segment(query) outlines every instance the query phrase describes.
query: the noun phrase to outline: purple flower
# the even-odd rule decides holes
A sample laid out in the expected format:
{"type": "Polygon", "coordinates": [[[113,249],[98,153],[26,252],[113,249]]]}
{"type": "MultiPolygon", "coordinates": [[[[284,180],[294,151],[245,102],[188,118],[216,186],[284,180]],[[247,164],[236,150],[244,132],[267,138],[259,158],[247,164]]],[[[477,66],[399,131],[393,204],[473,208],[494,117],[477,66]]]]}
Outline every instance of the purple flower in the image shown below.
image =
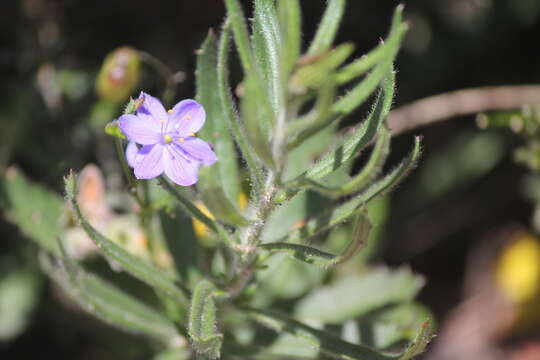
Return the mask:
{"type": "Polygon", "coordinates": [[[119,118],[119,124],[120,128],[130,141],[126,150],[126,158],[130,166],[134,168],[135,177],[139,179],[152,179],[164,173],[177,185],[188,186],[195,184],[198,180],[198,173],[200,165],[209,166],[218,159],[208,143],[196,137],[195,133],[201,129],[205,121],[205,112],[202,106],[194,100],[189,99],[181,101],[167,112],[159,100],[141,91],[139,98],[142,102],[135,115],[124,115],[119,118]],[[135,144],[141,144],[140,148],[135,144]]]}

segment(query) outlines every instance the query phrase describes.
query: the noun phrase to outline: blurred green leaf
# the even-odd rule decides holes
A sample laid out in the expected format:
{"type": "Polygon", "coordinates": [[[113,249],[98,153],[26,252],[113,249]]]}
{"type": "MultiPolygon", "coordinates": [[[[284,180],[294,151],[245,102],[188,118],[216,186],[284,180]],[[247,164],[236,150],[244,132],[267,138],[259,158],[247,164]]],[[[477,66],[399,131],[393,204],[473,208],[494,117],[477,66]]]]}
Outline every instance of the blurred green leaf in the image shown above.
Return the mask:
{"type": "Polygon", "coordinates": [[[283,299],[294,299],[304,294],[321,283],[324,276],[324,272],[317,268],[302,262],[297,261],[288,257],[283,257],[273,256],[265,262],[268,267],[257,272],[257,282],[259,285],[256,295],[257,296],[256,303],[260,303],[265,306],[269,306],[274,298],[283,299]]]}
{"type": "Polygon", "coordinates": [[[62,199],[54,193],[39,185],[30,183],[17,169],[12,167],[7,170],[5,176],[0,179],[0,203],[5,212],[6,217],[9,221],[18,226],[22,233],[48,252],[57,255],[59,251],[56,238],[61,234],[61,218],[64,206],[62,199]]]}
{"type": "Polygon", "coordinates": [[[215,360],[220,357],[220,353],[223,336],[217,329],[216,316],[216,307],[214,301],[214,294],[215,288],[209,281],[203,280],[198,284],[194,290],[191,302],[188,332],[192,340],[194,348],[197,353],[215,360]]]}
{"type": "Polygon", "coordinates": [[[165,344],[169,344],[178,341],[179,335],[176,330],[175,325],[155,310],[128,294],[96,276],[87,272],[81,267],[67,258],[59,259],[56,265],[50,257],[42,256],[42,266],[47,273],[62,289],[70,298],[88,312],[105,322],[109,324],[131,332],[147,335],[165,344]]]}
{"type": "Polygon", "coordinates": [[[417,181],[413,182],[407,196],[414,198],[413,207],[417,209],[431,201],[486,175],[505,158],[509,145],[507,140],[503,133],[495,131],[479,132],[465,132],[453,138],[449,144],[438,151],[430,154],[422,161],[422,166],[415,175],[417,181]]]}
{"type": "Polygon", "coordinates": [[[383,308],[370,313],[358,320],[358,325],[360,329],[360,337],[363,339],[371,339],[371,346],[379,349],[392,347],[396,344],[405,340],[413,340],[416,336],[417,329],[421,327],[427,319],[433,318],[433,314],[425,307],[414,302],[407,302],[398,304],[394,306],[383,308]]]}
{"type": "Polygon", "coordinates": [[[136,278],[149,285],[157,290],[166,294],[177,301],[181,305],[186,305],[187,300],[184,291],[177,287],[174,280],[170,277],[152,266],[146,262],[131,254],[120,246],[105,237],[99,232],[83,217],[76,199],[77,190],[74,173],[70,173],[65,179],[66,196],[72,207],[75,216],[83,229],[105,256],[116,262],[125,270],[136,278]]]}
{"type": "Polygon", "coordinates": [[[284,74],[288,74],[294,66],[301,52],[301,41],[302,33],[301,29],[302,23],[302,17],[300,4],[299,0],[278,0],[278,15],[281,32],[281,37],[283,42],[282,51],[282,70],[284,74]]]}
{"type": "Polygon", "coordinates": [[[412,341],[404,352],[398,354],[384,353],[378,352],[368,347],[347,342],[343,340],[331,333],[308,326],[281,313],[275,311],[258,309],[248,309],[243,309],[250,314],[255,320],[263,325],[280,333],[285,332],[290,333],[309,342],[313,346],[330,355],[343,355],[349,358],[361,360],[408,360],[421,353],[431,338],[428,334],[428,327],[425,323],[421,328],[416,338],[412,341]]]}
{"type": "Polygon", "coordinates": [[[346,0],[329,0],[321,21],[317,29],[318,29],[314,38],[307,52],[308,55],[318,54],[328,50],[333,42],[338,30],[345,8],[346,0]]]}
{"type": "Polygon", "coordinates": [[[191,359],[191,353],[187,348],[183,348],[175,349],[173,348],[160,353],[153,357],[152,360],[187,360],[191,359]]]}
{"type": "Polygon", "coordinates": [[[39,303],[39,298],[41,286],[40,276],[38,269],[34,269],[28,266],[24,267],[19,264],[9,263],[2,261],[1,265],[2,275],[0,275],[0,341],[5,342],[12,340],[25,331],[31,319],[31,314],[39,303]]]}
{"type": "Polygon", "coordinates": [[[394,271],[383,267],[379,267],[357,274],[352,274],[338,280],[334,283],[316,290],[298,303],[296,310],[296,314],[299,318],[310,321],[314,320],[326,323],[338,324],[350,319],[360,316],[389,304],[396,304],[413,300],[425,283],[421,276],[413,274],[408,268],[402,268],[394,271]]]}

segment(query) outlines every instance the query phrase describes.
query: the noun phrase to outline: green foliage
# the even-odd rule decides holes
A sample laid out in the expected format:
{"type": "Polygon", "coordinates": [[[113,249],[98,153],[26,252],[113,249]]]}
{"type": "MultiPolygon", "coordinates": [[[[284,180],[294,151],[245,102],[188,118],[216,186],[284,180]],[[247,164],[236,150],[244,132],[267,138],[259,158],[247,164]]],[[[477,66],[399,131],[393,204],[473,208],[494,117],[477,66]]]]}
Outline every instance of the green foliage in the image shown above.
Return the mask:
{"type": "MultiPolygon", "coordinates": [[[[372,200],[391,191],[416,165],[421,154],[420,138],[416,137],[411,151],[398,165],[387,167],[391,136],[386,120],[395,96],[394,62],[407,27],[402,20],[402,6],[396,8],[387,40],[366,56],[346,64],[355,47],[351,42],[333,46],[347,1],[329,0],[316,35],[303,55],[300,1],[253,0],[252,21],[247,21],[239,0],[224,0],[227,13],[220,35],[209,32],[197,54],[196,99],[205,107],[207,121],[199,136],[213,144],[219,160],[214,166],[202,168],[196,188],[179,188],[162,176],[152,182],[134,179],[123,155],[123,136],[115,120],[106,125],[105,133],[114,136],[133,202],[121,197],[122,210],[138,219],[122,241],[115,241],[102,229],[120,215],[111,210],[103,217],[86,215],[84,197],[79,199],[76,176],[71,172],[65,179],[65,192],[75,220],[111,267],[98,276],[84,261],[78,262],[59,251],[57,240],[68,241],[58,221],[63,201],[43,189],[30,186],[18,176],[5,178],[1,193],[12,221],[51,254],[41,256],[43,268],[68,296],[88,312],[113,326],[154,339],[156,359],[295,358],[298,353],[280,346],[286,343],[301,350],[306,343],[317,351],[302,352],[303,356],[363,359],[409,359],[422,352],[430,338],[426,317],[414,300],[424,281],[405,269],[394,270],[351,260],[367,245],[372,227],[367,211],[372,200]],[[375,95],[367,118],[349,128],[341,128],[339,123],[375,95]],[[229,84],[230,40],[235,44],[243,74],[239,83],[229,84]],[[371,327],[378,334],[372,343],[352,339],[346,330],[355,327],[371,327]],[[115,282],[113,272],[122,270],[137,290],[152,297],[150,301],[139,299],[134,291],[115,282]],[[341,327],[346,340],[321,328],[305,324],[301,320],[341,327]],[[268,336],[268,332],[258,331],[259,323],[287,336],[268,336]],[[27,221],[37,212],[48,221],[41,223],[27,221]],[[336,266],[347,262],[351,271],[341,273],[336,266]],[[369,153],[363,161],[358,163],[360,153],[369,153]]],[[[137,100],[130,100],[123,113],[135,113],[137,100]]]]}
{"type": "Polygon", "coordinates": [[[405,268],[391,271],[385,268],[374,268],[364,272],[347,276],[329,285],[316,290],[297,304],[296,313],[298,317],[306,320],[337,324],[342,323],[349,319],[357,318],[377,309],[393,304],[402,303],[407,303],[413,300],[424,284],[424,280],[419,276],[412,274],[410,270],[405,268]],[[362,293],[361,297],[354,296],[362,293]]]}
{"type": "Polygon", "coordinates": [[[120,246],[105,237],[90,224],[83,216],[76,199],[77,190],[75,177],[72,172],[64,179],[65,183],[66,195],[75,215],[83,229],[96,245],[107,257],[116,262],[125,270],[143,282],[159,291],[161,291],[177,301],[179,305],[184,306],[186,301],[185,297],[186,295],[175,283],[173,279],[159,271],[149,264],[129,253],[120,246]]]}
{"type": "Polygon", "coordinates": [[[146,335],[166,344],[172,343],[179,336],[173,323],[160,313],[121,290],[92,274],[87,272],[81,267],[65,256],[55,264],[49,257],[42,256],[42,266],[47,273],[62,289],[70,298],[91,314],[110,324],[129,331],[146,335]]]}
{"type": "Polygon", "coordinates": [[[53,254],[58,254],[57,238],[61,233],[61,216],[63,209],[63,204],[61,198],[52,192],[39,185],[30,183],[16,168],[9,168],[4,179],[0,179],[0,195],[1,207],[6,210],[7,219],[16,224],[24,235],[37,243],[40,247],[53,254]]]}

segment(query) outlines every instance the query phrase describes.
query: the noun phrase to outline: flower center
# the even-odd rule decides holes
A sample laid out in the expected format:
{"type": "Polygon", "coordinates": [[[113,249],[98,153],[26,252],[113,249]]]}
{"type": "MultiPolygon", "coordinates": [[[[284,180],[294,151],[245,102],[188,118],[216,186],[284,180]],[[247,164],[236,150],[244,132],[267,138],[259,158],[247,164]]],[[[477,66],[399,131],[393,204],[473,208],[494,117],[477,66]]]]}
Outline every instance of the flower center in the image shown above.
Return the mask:
{"type": "Polygon", "coordinates": [[[169,135],[165,135],[164,138],[165,143],[168,144],[172,142],[173,140],[173,138],[169,135]]]}

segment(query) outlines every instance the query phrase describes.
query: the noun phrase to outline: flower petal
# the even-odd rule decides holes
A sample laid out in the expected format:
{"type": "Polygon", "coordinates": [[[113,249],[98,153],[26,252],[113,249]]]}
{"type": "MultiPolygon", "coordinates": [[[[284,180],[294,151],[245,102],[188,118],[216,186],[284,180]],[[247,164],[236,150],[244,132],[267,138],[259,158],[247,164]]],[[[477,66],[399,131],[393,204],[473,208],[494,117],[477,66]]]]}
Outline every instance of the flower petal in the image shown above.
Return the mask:
{"type": "Polygon", "coordinates": [[[205,166],[211,165],[217,161],[216,154],[208,143],[198,138],[193,137],[185,138],[185,141],[176,144],[173,146],[179,146],[185,152],[190,156],[198,160],[205,166]]]}
{"type": "Polygon", "coordinates": [[[149,145],[154,144],[160,142],[161,138],[161,133],[157,127],[152,123],[134,115],[122,115],[119,119],[119,126],[123,133],[127,136],[129,140],[141,144],[145,145],[149,145]]]}
{"type": "Polygon", "coordinates": [[[189,186],[198,182],[198,173],[200,162],[195,159],[189,159],[186,155],[181,152],[181,150],[169,145],[166,148],[163,158],[163,163],[165,174],[175,183],[182,186],[189,186]]]}
{"type": "Polygon", "coordinates": [[[169,115],[169,121],[167,129],[167,132],[176,132],[178,136],[185,137],[189,136],[189,134],[198,132],[204,124],[205,120],[205,111],[202,105],[195,101],[196,100],[186,99],[176,104],[169,115]]]}
{"type": "Polygon", "coordinates": [[[133,168],[135,166],[136,156],[139,150],[135,142],[131,141],[127,144],[125,156],[128,164],[128,165],[133,168]]]}
{"type": "Polygon", "coordinates": [[[167,121],[168,115],[160,100],[148,94],[141,92],[138,99],[144,98],[143,102],[137,110],[137,115],[141,117],[146,119],[151,118],[153,122],[154,122],[161,127],[161,123],[167,121]]]}
{"type": "Polygon", "coordinates": [[[156,177],[160,175],[163,171],[163,146],[160,144],[151,145],[143,146],[138,152],[135,158],[134,165],[134,174],[137,179],[151,179],[156,177]]]}

